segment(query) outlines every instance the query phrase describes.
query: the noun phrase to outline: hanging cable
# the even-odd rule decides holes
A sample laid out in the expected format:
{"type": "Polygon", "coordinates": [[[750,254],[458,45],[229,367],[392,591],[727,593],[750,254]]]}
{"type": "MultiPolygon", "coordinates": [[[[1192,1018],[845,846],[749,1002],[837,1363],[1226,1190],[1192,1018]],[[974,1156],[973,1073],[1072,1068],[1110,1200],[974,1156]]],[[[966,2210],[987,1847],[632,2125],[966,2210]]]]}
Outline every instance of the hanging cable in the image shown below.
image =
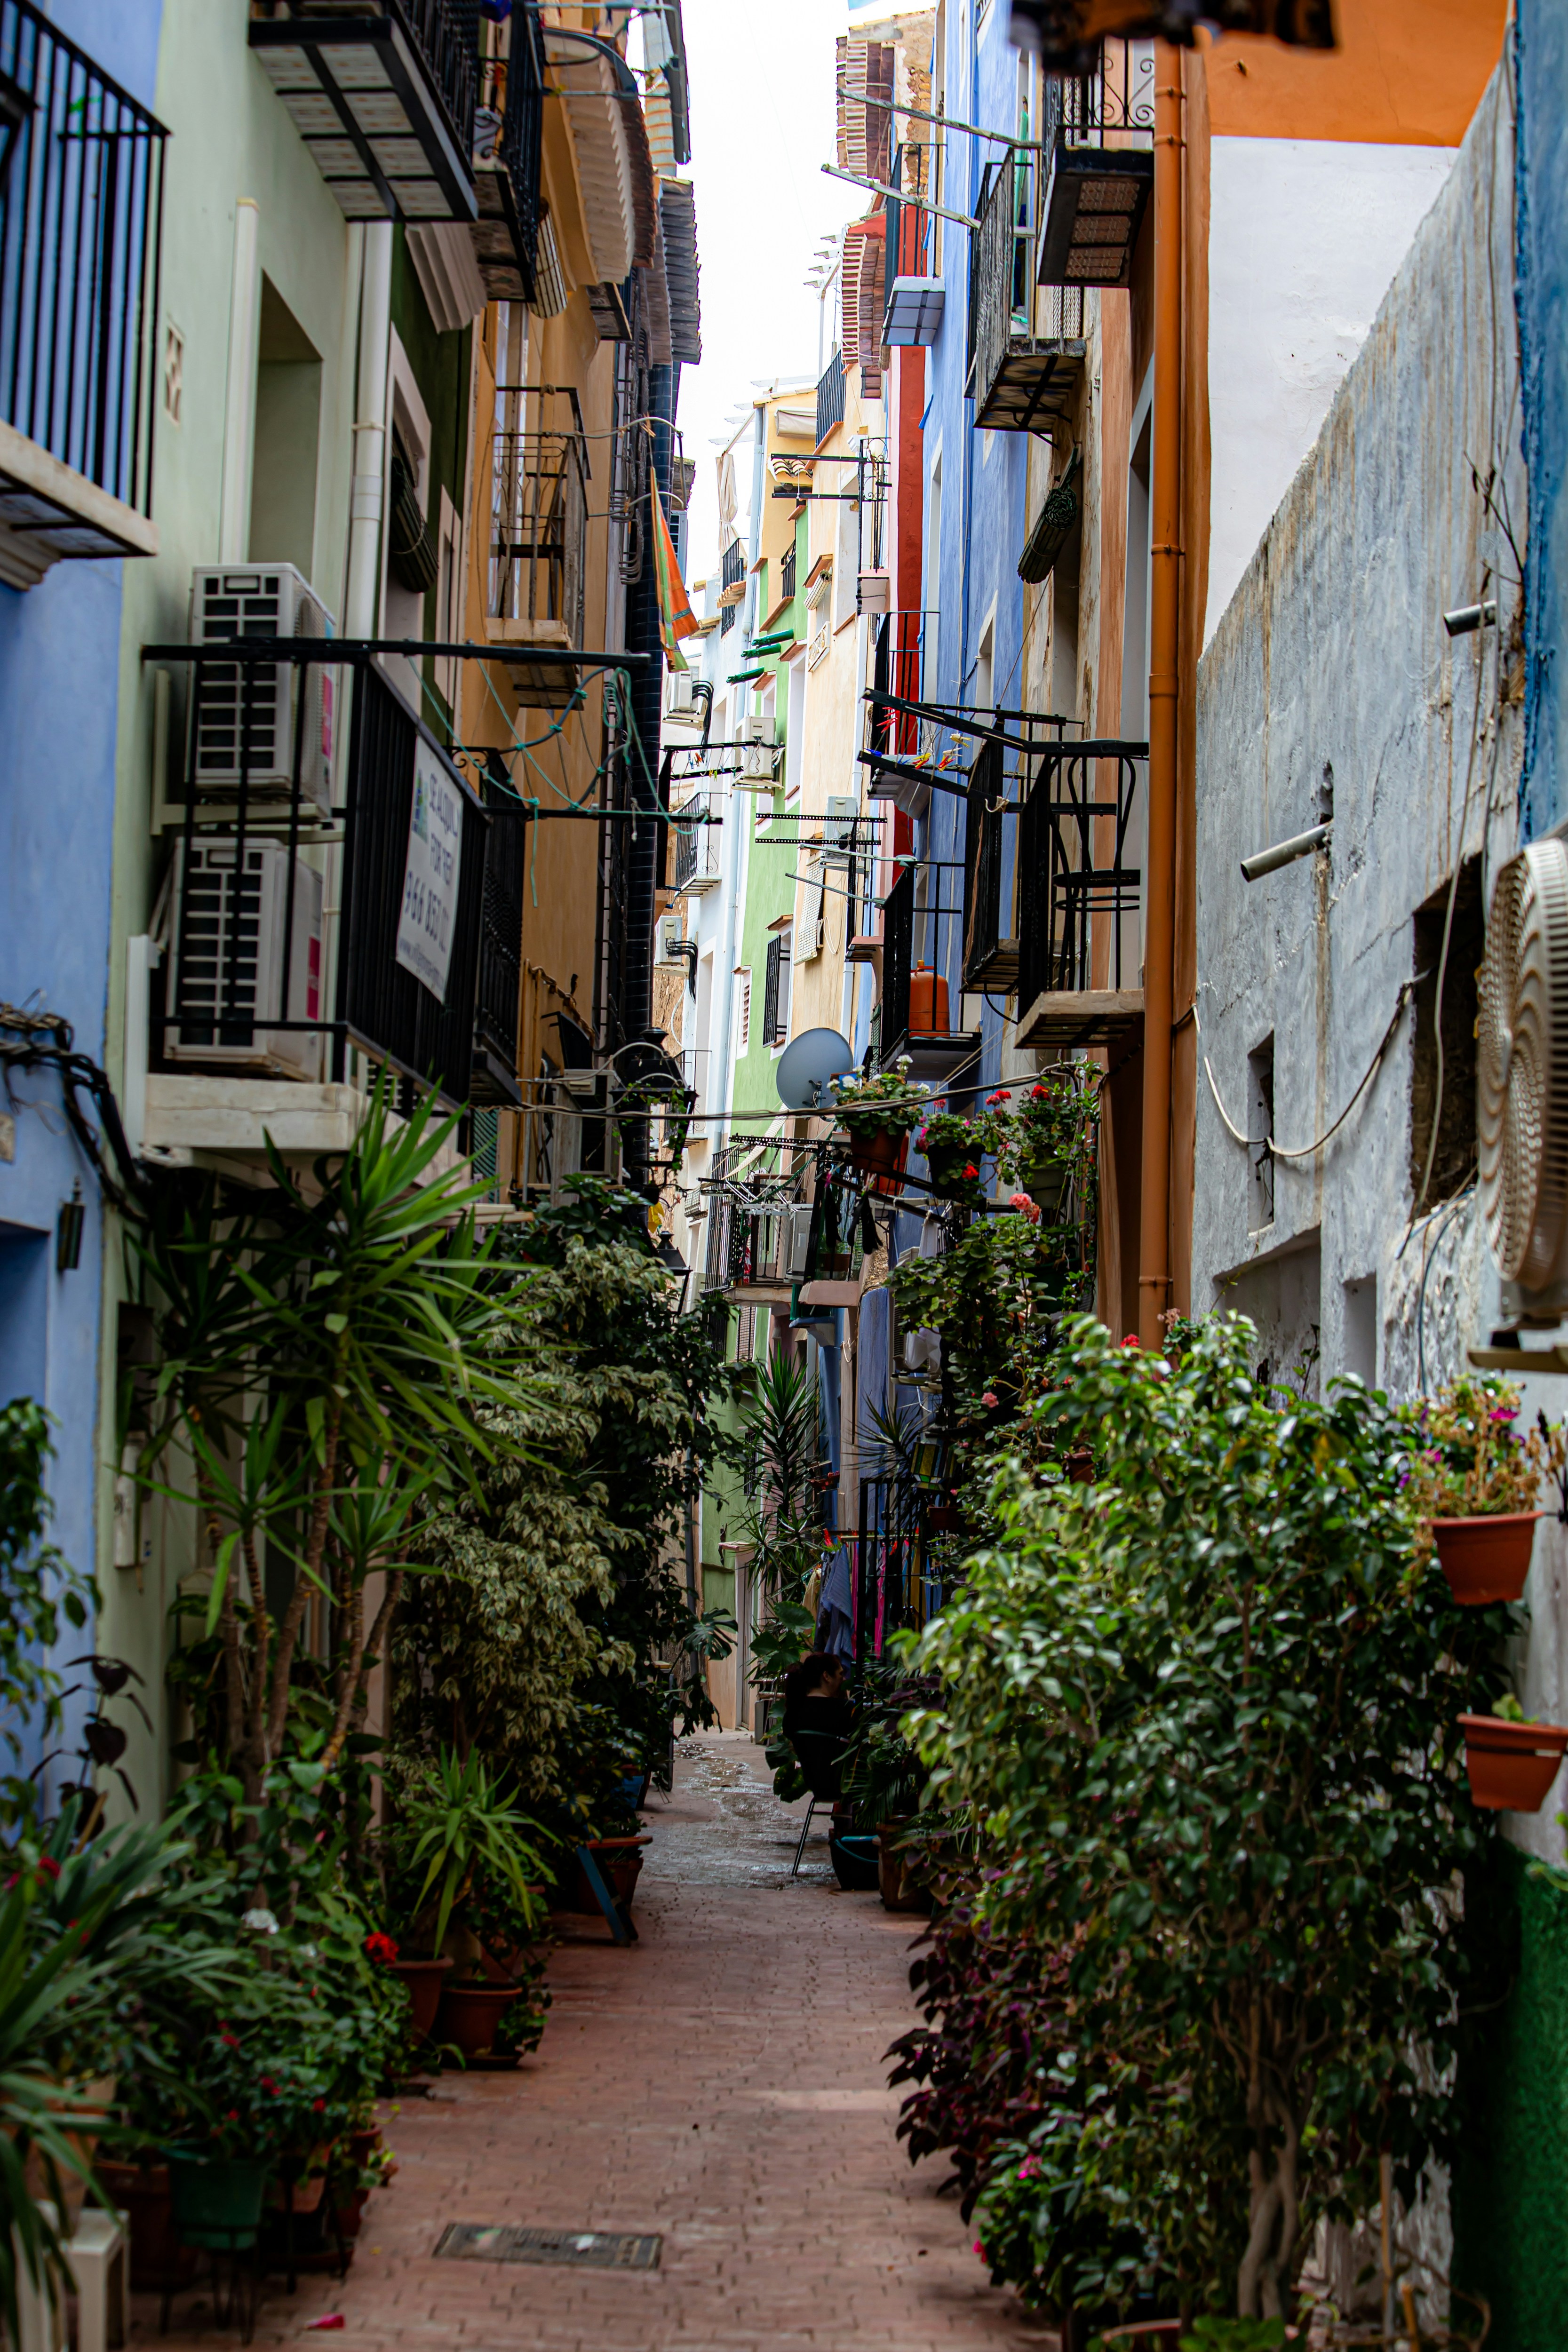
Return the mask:
{"type": "MultiPolygon", "coordinates": [[[[1315,1141],[1306,1147],[1289,1148],[1280,1146],[1268,1138],[1250,1138],[1237,1128],[1226,1110],[1207,1055],[1204,1055],[1204,1067],[1220,1120],[1235,1141],[1248,1150],[1266,1143],[1272,1159],[1289,1160],[1308,1160],[1315,1156],[1344,1124],[1378,1070],[1392,1042],[1409,1001],[1426,974],[1422,973],[1401,984],[1394,1012],[1382,1039],[1361,1081],[1338,1118],[1315,1141]]],[[[1194,1002],[1192,1017],[1201,1041],[1201,1026],[1194,1002]]]]}

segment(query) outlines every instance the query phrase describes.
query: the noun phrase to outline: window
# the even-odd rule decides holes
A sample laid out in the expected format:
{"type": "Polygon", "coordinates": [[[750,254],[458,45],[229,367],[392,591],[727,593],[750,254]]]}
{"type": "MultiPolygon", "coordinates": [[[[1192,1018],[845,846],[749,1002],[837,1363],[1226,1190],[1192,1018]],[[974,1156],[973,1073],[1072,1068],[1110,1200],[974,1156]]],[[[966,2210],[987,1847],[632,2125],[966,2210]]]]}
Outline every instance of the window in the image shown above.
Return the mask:
{"type": "Polygon", "coordinates": [[[1412,1068],[1410,1171],[1413,1199],[1418,1214],[1461,1192],[1474,1173],[1478,1153],[1476,1118],[1476,1031],[1479,1015],[1478,977],[1484,950],[1484,912],[1479,856],[1462,864],[1456,886],[1447,881],[1417,909],[1414,919],[1414,971],[1418,977],[1412,1068]],[[1437,977],[1441,966],[1443,977],[1441,1013],[1442,1070],[1438,1073],[1437,977]],[[1433,1148],[1433,1118],[1438,1133],[1433,1148]]]}
{"type": "Polygon", "coordinates": [[[1342,1369],[1370,1388],[1375,1387],[1377,1376],[1377,1278],[1375,1273],[1343,1284],[1343,1331],[1342,1369]]]}
{"type": "Polygon", "coordinates": [[[169,421],[175,425],[181,425],[183,411],[183,377],[184,340],[182,331],[170,320],[165,327],[163,383],[163,412],[169,421]]]}
{"type": "Polygon", "coordinates": [[[792,925],[786,921],[768,942],[763,1018],[764,1042],[774,1050],[787,1044],[789,1029],[792,925]]]}
{"type": "Polygon", "coordinates": [[[736,976],[739,982],[737,1025],[737,1053],[743,1054],[749,1050],[751,1038],[752,975],[750,967],[736,967],[736,976]]]}
{"type": "Polygon", "coordinates": [[[1273,1223],[1275,1216],[1274,1163],[1272,1147],[1274,1129],[1274,1038],[1272,1034],[1248,1055],[1248,1143],[1249,1229],[1256,1233],[1273,1223]]]}

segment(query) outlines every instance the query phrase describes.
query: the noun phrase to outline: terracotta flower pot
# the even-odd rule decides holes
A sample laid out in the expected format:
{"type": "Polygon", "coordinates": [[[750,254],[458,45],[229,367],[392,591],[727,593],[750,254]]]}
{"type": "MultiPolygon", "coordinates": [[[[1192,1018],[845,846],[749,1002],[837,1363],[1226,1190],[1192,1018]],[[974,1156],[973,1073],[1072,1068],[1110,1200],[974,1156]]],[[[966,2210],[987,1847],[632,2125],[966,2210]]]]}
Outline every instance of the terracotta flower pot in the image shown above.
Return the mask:
{"type": "Polygon", "coordinates": [[[127,2214],[130,2222],[131,2284],[137,2291],[156,2292],[184,2287],[195,2274],[198,2258],[195,2250],[181,2244],[174,2232],[169,2170],[167,2165],[135,2165],[105,2159],[96,2166],[97,2177],[115,2209],[127,2214]]]}
{"type": "Polygon", "coordinates": [[[428,2040],[435,2023],[445,1977],[455,1965],[449,1955],[432,1958],[401,1958],[391,1964],[391,1971],[407,1988],[412,2002],[412,2021],[418,2040],[428,2040]]]}
{"type": "Polygon", "coordinates": [[[1431,1522],[1438,1559],[1455,1600],[1464,1606],[1518,1600],[1522,1594],[1531,1560],[1536,1521],[1545,1514],[1533,1512],[1437,1519],[1431,1522]]]}
{"type": "Polygon", "coordinates": [[[1472,1799],[1479,1807],[1538,1812],[1552,1787],[1568,1747],[1568,1727],[1537,1723],[1518,1723],[1497,1717],[1464,1716],[1458,1719],[1466,1739],[1466,1762],[1472,1799]]]}
{"type": "Polygon", "coordinates": [[[464,1982],[447,1984],[442,1991],[437,2021],[437,2038],[442,2042],[454,2044],[466,2061],[490,2056],[500,2018],[517,1999],[517,1989],[510,1985],[498,1986],[488,1983],[464,1982]]]}
{"type": "MultiPolygon", "coordinates": [[[[643,1864],[643,1847],[649,1842],[647,1832],[638,1836],[588,1841],[588,1847],[616,1903],[630,1906],[643,1864]]],[[[579,1861],[574,1856],[560,1885],[560,1908],[571,1913],[597,1915],[600,1907],[579,1861]]]]}
{"type": "Polygon", "coordinates": [[[368,2198],[368,2190],[355,2190],[349,2201],[335,2208],[335,2218],[338,2233],[347,2242],[356,2238],[361,2231],[364,2208],[368,2198]]]}
{"type": "Polygon", "coordinates": [[[849,1136],[851,1164],[858,1174],[868,1181],[868,1188],[881,1197],[897,1193],[907,1158],[909,1139],[907,1133],[881,1128],[868,1128],[858,1122],[852,1124],[846,1122],[846,1130],[849,1136]]]}

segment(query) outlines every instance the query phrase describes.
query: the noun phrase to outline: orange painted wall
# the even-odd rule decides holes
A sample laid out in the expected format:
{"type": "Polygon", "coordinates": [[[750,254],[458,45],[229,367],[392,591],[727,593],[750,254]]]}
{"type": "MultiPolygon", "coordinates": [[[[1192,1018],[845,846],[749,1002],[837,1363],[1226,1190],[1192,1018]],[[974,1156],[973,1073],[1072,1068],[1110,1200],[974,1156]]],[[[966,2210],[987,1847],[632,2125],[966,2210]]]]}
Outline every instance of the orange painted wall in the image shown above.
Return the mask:
{"type": "Polygon", "coordinates": [[[1259,136],[1458,147],[1501,50],[1508,0],[1336,0],[1339,48],[1331,54],[1295,49],[1256,36],[1229,36],[1211,46],[1206,58],[1212,131],[1215,136],[1259,136]]]}

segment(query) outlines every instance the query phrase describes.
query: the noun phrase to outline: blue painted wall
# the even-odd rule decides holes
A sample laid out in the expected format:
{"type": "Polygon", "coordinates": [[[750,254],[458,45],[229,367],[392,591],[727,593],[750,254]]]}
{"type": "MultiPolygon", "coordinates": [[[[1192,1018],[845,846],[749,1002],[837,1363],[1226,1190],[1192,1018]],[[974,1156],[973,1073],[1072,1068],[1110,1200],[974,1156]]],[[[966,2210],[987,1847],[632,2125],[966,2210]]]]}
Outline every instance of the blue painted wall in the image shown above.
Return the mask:
{"type": "MultiPolygon", "coordinates": [[[[77,1050],[102,1064],[108,976],[122,572],[119,562],[63,561],[26,593],[0,586],[0,1003],[59,1013],[72,1025],[77,1050]]],[[[16,1076],[5,1109],[15,1118],[15,1159],[0,1161],[0,1402],[23,1393],[41,1399],[55,1422],[55,1540],[78,1569],[94,1572],[95,1495],[100,1448],[112,1440],[99,1399],[102,1219],[92,1168],[76,1144],[63,1113],[59,1082],[50,1070],[16,1076]],[[87,1213],[79,1267],[57,1273],[54,1237],[60,1210],[79,1182],[87,1213]]],[[[51,19],[137,99],[153,100],[162,0],[57,0],[51,19]]],[[[86,1646],[76,1634],[66,1655],[86,1646]]]]}
{"type": "Polygon", "coordinates": [[[1524,813],[1527,835],[1539,833],[1568,814],[1568,742],[1564,739],[1563,625],[1568,578],[1568,500],[1564,497],[1564,462],[1568,448],[1568,14],[1558,0],[1519,0],[1515,50],[1518,99],[1517,177],[1517,297],[1521,346],[1524,450],[1529,478],[1530,522],[1525,597],[1527,667],[1524,813]]]}

